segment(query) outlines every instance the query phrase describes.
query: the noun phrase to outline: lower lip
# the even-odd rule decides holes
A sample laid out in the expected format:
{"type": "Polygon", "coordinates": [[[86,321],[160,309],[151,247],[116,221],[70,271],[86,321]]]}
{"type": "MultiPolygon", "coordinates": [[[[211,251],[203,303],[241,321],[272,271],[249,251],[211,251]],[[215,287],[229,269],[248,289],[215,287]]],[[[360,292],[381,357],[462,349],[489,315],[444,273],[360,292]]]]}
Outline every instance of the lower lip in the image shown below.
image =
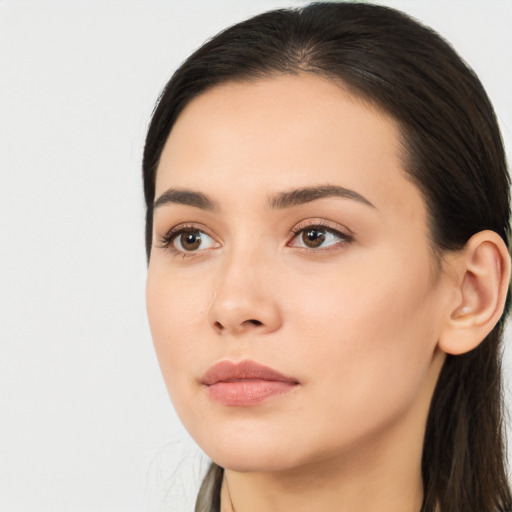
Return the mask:
{"type": "Polygon", "coordinates": [[[245,407],[255,405],[271,397],[282,395],[291,391],[298,385],[294,383],[268,380],[241,380],[239,381],[234,381],[218,382],[207,387],[210,398],[224,405],[232,406],[245,407]]]}

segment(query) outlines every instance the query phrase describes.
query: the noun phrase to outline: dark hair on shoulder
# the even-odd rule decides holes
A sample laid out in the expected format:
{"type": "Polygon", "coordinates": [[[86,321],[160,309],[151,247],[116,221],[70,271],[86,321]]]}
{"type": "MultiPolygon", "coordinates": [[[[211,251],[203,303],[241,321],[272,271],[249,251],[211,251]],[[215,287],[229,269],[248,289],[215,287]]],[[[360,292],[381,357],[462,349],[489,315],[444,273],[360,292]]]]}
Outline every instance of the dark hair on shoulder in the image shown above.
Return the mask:
{"type": "MultiPolygon", "coordinates": [[[[508,246],[510,229],[509,180],[502,141],[492,106],[477,76],[438,34],[402,13],[386,7],[362,3],[314,3],[301,8],[267,12],[224,30],[197,50],[180,66],[163,91],[150,123],[143,159],[144,190],[147,208],[146,227],[146,249],[150,258],[155,177],[161,153],[174,123],[182,110],[195,96],[219,84],[287,74],[312,73],[343,83],[352,93],[377,106],[399,123],[404,151],[403,161],[406,175],[423,194],[428,214],[432,248],[436,254],[462,249],[472,234],[488,229],[497,232],[508,246]]],[[[504,461],[503,412],[500,364],[500,346],[504,317],[477,348],[463,355],[447,356],[432,401],[425,433],[422,466],[424,497],[422,512],[503,512],[512,510],[512,499],[504,461]]],[[[199,494],[196,512],[218,511],[222,468],[212,464],[199,494]]]]}

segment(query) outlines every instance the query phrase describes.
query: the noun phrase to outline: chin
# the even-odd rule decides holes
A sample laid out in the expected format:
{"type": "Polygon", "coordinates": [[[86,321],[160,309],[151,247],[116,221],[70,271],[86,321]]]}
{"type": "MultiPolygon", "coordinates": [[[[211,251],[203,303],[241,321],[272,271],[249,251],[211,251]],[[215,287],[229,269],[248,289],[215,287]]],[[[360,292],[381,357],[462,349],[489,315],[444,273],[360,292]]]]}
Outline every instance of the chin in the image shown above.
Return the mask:
{"type": "Polygon", "coordinates": [[[288,470],[303,464],[307,457],[302,453],[298,453],[296,443],[285,442],[281,439],[275,439],[269,436],[253,435],[224,435],[218,437],[214,435],[206,441],[195,438],[200,447],[212,461],[224,468],[239,472],[272,472],[288,470]],[[289,444],[296,444],[294,448],[289,444]]]}
{"type": "Polygon", "coordinates": [[[253,450],[249,450],[245,453],[221,453],[216,450],[212,453],[207,455],[217,464],[223,468],[242,473],[259,472],[269,473],[286,471],[297,467],[300,465],[298,461],[292,460],[288,457],[281,457],[266,453],[257,453],[253,450]]]}

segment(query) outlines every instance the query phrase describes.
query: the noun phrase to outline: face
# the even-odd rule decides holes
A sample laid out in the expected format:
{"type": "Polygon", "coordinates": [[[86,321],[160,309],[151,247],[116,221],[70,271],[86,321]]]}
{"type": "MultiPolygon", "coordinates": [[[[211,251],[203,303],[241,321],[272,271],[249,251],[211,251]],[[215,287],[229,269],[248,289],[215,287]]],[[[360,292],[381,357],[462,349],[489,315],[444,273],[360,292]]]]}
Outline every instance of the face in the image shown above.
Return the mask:
{"type": "Polygon", "coordinates": [[[157,170],[153,241],[147,284],[147,307],[154,344],[169,393],[182,422],[204,451],[223,467],[240,470],[282,470],[345,455],[356,449],[385,445],[392,439],[421,436],[439,365],[435,366],[436,345],[446,303],[444,277],[437,271],[429,244],[424,201],[418,189],[405,177],[397,126],[389,117],[348,93],[338,84],[316,76],[300,75],[263,79],[251,83],[219,85],[191,101],[179,117],[168,138],[157,170]]]}

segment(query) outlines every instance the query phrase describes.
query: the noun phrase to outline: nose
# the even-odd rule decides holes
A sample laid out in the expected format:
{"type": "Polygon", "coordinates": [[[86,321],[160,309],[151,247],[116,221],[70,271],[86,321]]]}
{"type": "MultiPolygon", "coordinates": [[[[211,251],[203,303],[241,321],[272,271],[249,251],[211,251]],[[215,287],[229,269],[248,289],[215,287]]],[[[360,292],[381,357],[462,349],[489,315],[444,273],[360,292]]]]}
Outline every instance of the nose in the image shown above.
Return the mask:
{"type": "Polygon", "coordinates": [[[267,334],[278,330],[282,322],[282,314],[275,288],[272,266],[254,254],[247,257],[233,257],[226,261],[216,280],[216,286],[208,313],[208,321],[217,334],[224,335],[240,336],[246,334],[267,334]]]}

